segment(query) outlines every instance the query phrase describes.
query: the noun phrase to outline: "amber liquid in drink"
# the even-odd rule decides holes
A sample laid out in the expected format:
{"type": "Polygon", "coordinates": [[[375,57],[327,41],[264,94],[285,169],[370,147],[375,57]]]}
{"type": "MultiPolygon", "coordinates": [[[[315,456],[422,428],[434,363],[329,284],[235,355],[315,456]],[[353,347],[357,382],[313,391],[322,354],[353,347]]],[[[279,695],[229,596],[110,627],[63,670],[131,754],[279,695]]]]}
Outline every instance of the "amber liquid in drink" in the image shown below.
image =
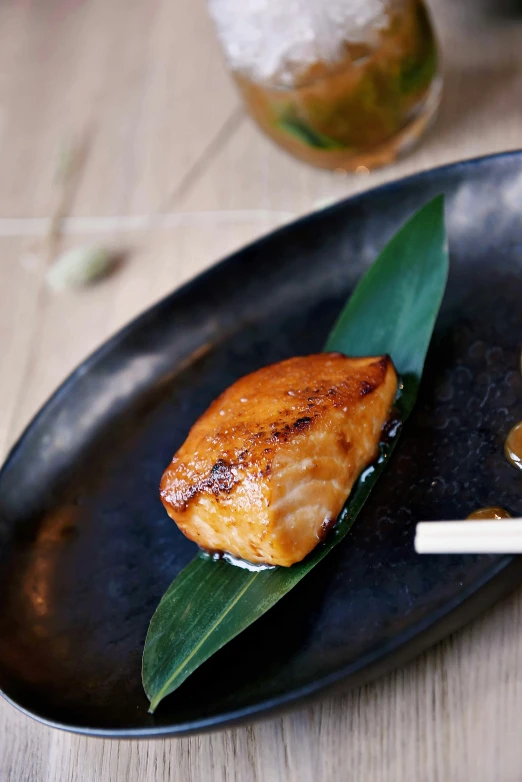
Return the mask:
{"type": "Polygon", "coordinates": [[[276,80],[269,84],[255,83],[238,72],[235,76],[250,112],[267,135],[298,158],[317,166],[330,169],[353,170],[361,166],[371,168],[391,162],[422,135],[436,111],[440,89],[437,73],[437,48],[427,10],[421,0],[405,0],[392,5],[387,25],[377,33],[378,40],[375,46],[347,43],[339,60],[334,63],[317,62],[296,77],[292,87],[280,86],[276,80]]]}

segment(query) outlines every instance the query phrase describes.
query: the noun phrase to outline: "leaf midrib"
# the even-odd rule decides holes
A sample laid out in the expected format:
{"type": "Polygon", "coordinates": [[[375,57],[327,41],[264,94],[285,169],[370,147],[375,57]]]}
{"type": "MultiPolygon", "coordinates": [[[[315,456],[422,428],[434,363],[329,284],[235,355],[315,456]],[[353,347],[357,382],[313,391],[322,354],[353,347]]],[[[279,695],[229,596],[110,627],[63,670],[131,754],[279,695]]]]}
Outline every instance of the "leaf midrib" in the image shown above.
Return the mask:
{"type": "Polygon", "coordinates": [[[258,576],[260,572],[256,572],[229,603],[225,610],[218,616],[216,620],[197,644],[189,655],[184,658],[181,664],[177,667],[161,689],[156,697],[150,703],[149,713],[153,713],[158,704],[168,693],[168,689],[170,685],[176,678],[188,662],[194,657],[205,642],[223,620],[230,611],[247,591],[258,576]]]}

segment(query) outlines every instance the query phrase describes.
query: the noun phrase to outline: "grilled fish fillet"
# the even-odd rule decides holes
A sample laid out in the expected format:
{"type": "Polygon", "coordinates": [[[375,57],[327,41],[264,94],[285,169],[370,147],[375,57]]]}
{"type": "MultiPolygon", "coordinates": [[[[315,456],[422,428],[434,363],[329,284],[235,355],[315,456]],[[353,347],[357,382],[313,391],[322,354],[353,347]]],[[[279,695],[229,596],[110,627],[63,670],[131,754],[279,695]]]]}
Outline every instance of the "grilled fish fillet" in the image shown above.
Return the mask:
{"type": "Polygon", "coordinates": [[[397,377],[390,357],[350,358],[337,352],[292,358],[261,369],[238,380],[215,400],[195,424],[163,475],[160,488],[162,502],[183,533],[204,549],[227,553],[254,563],[289,566],[303,559],[321,540],[338,515],[358,476],[378,455],[378,444],[383,426],[387,421],[397,388],[397,377]]]}

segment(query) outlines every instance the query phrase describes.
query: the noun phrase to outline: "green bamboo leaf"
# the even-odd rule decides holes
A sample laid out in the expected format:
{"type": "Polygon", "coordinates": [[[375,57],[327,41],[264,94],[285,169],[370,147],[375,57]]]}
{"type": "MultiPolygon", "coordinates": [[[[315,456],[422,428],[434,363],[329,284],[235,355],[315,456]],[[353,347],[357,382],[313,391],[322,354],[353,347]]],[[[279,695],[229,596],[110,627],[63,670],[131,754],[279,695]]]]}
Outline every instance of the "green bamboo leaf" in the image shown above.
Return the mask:
{"type": "MultiPolygon", "coordinates": [[[[346,535],[382,471],[397,441],[397,434],[381,446],[381,455],[376,465],[365,472],[352,492],[333,533],[303,561],[289,568],[276,568],[253,572],[199,555],[176,578],[162,599],[151,621],[143,654],[143,683],[153,712],[162,699],[178,687],[203,662],[262,615],[295,586],[346,535]]],[[[379,355],[389,352],[401,376],[402,385],[397,404],[402,422],[409,414],[414,404],[429,343],[446,284],[448,259],[444,225],[443,199],[440,195],[417,212],[386,246],[357,287],[333,329],[325,348],[353,355],[379,355]]]]}

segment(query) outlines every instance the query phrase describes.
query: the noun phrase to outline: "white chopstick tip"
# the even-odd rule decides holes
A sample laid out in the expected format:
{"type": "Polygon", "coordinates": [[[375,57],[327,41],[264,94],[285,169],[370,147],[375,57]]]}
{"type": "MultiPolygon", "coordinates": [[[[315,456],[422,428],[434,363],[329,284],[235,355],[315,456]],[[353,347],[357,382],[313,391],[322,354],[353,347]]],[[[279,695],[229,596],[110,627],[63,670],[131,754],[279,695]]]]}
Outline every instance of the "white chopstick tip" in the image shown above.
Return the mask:
{"type": "Polygon", "coordinates": [[[509,554],[522,553],[522,519],[513,518],[508,520],[450,521],[421,522],[417,523],[414,545],[415,551],[419,554],[509,554]]]}

